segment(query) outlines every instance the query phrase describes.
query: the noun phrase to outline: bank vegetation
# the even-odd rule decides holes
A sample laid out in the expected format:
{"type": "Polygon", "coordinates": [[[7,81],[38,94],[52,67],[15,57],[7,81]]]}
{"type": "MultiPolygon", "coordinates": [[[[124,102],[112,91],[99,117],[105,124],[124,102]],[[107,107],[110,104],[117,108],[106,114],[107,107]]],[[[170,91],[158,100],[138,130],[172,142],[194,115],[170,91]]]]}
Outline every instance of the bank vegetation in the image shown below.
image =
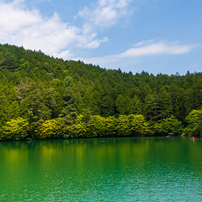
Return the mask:
{"type": "Polygon", "coordinates": [[[188,70],[186,75],[181,76],[177,73],[173,75],[159,74],[155,76],[144,71],[135,74],[122,72],[120,69],[116,70],[107,70],[91,64],[85,64],[80,61],[65,61],[61,59],[47,56],[40,51],[34,51],[26,50],[22,47],[13,46],[6,44],[0,45],[0,140],[17,140],[67,138],[94,137],[129,136],[154,135],[166,135],[171,132],[174,135],[187,135],[202,136],[202,73],[190,73],[188,70]]]}

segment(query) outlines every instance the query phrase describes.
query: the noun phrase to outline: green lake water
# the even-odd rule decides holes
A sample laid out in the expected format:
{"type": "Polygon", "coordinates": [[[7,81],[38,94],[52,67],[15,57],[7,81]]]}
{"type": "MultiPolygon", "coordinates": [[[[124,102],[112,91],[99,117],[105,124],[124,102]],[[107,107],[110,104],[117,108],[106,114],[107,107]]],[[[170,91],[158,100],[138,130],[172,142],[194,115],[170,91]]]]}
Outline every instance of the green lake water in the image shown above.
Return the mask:
{"type": "Polygon", "coordinates": [[[193,141],[189,138],[173,137],[140,137],[136,138],[112,138],[90,139],[64,140],[21,142],[0,142],[0,201],[190,201],[202,201],[202,139],[199,138],[193,141]]]}

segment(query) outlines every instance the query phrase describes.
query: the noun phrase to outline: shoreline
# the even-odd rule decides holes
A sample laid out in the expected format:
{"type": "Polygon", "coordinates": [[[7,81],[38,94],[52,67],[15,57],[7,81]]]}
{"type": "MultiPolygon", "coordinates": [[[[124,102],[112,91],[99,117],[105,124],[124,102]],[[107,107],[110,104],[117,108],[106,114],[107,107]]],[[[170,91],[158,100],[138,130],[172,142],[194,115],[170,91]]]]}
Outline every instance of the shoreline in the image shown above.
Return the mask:
{"type": "MultiPolygon", "coordinates": [[[[185,137],[190,138],[193,136],[181,135],[174,135],[170,136],[164,135],[140,135],[138,136],[111,136],[89,137],[83,137],[67,138],[55,138],[39,139],[32,139],[30,138],[18,140],[0,140],[0,144],[2,142],[28,142],[37,141],[56,140],[70,140],[87,139],[93,139],[98,138],[96,139],[111,138],[131,138],[129,137],[133,138],[135,137],[139,138],[154,137],[185,137]]],[[[199,137],[194,137],[197,138],[201,138],[199,137]]]]}

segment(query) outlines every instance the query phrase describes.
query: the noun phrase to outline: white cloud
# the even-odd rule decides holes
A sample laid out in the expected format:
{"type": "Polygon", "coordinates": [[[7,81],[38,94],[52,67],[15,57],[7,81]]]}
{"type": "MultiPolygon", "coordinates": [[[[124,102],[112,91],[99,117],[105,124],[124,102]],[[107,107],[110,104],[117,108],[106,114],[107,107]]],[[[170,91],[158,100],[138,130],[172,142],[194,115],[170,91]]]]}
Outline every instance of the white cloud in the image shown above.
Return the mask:
{"type": "Polygon", "coordinates": [[[86,24],[93,26],[97,26],[102,28],[107,27],[109,27],[117,23],[118,19],[121,17],[129,15],[131,13],[131,9],[129,7],[129,3],[133,1],[134,0],[98,0],[95,7],[91,9],[87,7],[84,7],[84,9],[80,11],[76,17],[75,18],[79,17],[83,17],[86,21],[86,24]]]}
{"type": "Polygon", "coordinates": [[[7,3],[0,1],[0,43],[6,43],[18,45],[28,49],[37,50],[41,50],[45,53],[56,57],[63,56],[67,57],[72,56],[69,50],[62,52],[62,50],[72,47],[93,48],[99,47],[100,43],[105,42],[108,40],[106,37],[102,39],[96,39],[96,33],[90,33],[75,26],[72,26],[67,23],[63,23],[56,12],[51,18],[43,17],[37,9],[33,9],[31,10],[26,7],[23,0],[14,0],[13,2],[7,3]]]}
{"type": "Polygon", "coordinates": [[[199,45],[188,44],[190,45],[181,45],[176,42],[170,43],[166,43],[162,41],[154,43],[152,39],[148,41],[143,41],[136,44],[135,43],[135,48],[131,48],[122,53],[114,55],[104,56],[104,57],[84,58],[75,58],[75,61],[79,59],[87,63],[98,64],[101,66],[105,66],[119,61],[125,60],[128,58],[138,58],[142,56],[149,56],[153,55],[153,56],[161,54],[168,55],[175,55],[184,54],[189,52],[193,49],[197,47],[199,45]]]}
{"type": "Polygon", "coordinates": [[[23,8],[22,1],[16,0],[14,2],[8,3],[0,2],[0,32],[1,36],[8,33],[15,32],[19,30],[24,27],[32,25],[40,22],[41,20],[38,11],[36,10],[29,11],[23,8]]]}
{"type": "Polygon", "coordinates": [[[69,58],[68,59],[74,56],[73,55],[71,52],[70,54],[70,50],[66,50],[68,51],[62,51],[61,53],[57,53],[56,56],[56,57],[61,58],[67,58],[65,59],[69,58]]]}
{"type": "Polygon", "coordinates": [[[80,43],[77,44],[77,48],[78,47],[93,48],[91,49],[98,48],[100,44],[100,43],[105,42],[109,41],[108,40],[108,39],[109,38],[105,37],[102,39],[97,39],[93,40],[93,38],[96,36],[93,34],[88,37],[90,38],[88,38],[81,36],[80,39],[81,37],[80,43]],[[92,37],[92,41],[91,39],[92,37]]]}
{"type": "MultiPolygon", "coordinates": [[[[119,57],[135,57],[148,55],[165,54],[173,54],[175,55],[180,54],[187,53],[197,46],[195,45],[181,45],[173,43],[167,44],[163,42],[156,42],[158,43],[149,44],[145,46],[140,47],[132,48],[128,50],[123,53],[119,54],[119,57]]],[[[142,44],[140,43],[144,44],[143,42],[136,44],[139,46],[142,44]]]]}

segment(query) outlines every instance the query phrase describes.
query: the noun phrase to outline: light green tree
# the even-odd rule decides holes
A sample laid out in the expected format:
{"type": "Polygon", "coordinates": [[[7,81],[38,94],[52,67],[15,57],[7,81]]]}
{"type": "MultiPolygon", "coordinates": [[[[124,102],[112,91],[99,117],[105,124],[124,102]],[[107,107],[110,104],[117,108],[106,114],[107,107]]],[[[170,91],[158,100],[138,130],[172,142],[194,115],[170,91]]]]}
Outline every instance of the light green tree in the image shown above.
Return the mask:
{"type": "Polygon", "coordinates": [[[187,121],[188,125],[183,131],[183,132],[185,135],[202,136],[202,110],[192,110],[190,114],[187,116],[185,120],[187,121]]]}
{"type": "Polygon", "coordinates": [[[165,133],[173,133],[175,135],[181,133],[182,129],[182,127],[181,122],[177,120],[175,116],[172,115],[171,117],[164,119],[163,118],[162,125],[162,132],[165,133]]]}
{"type": "Polygon", "coordinates": [[[27,119],[24,119],[20,117],[16,118],[18,119],[13,119],[10,121],[6,122],[5,126],[3,126],[1,135],[1,139],[4,140],[20,140],[24,139],[28,136],[29,130],[29,124],[27,119]]]}

